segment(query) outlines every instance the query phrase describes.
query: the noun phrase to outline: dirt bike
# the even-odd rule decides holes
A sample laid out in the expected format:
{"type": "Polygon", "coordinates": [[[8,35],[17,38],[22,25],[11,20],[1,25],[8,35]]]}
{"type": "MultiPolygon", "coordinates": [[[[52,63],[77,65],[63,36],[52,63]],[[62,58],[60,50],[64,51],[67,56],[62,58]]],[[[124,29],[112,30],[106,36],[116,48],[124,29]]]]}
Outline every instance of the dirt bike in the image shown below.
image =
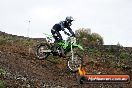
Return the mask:
{"type": "Polygon", "coordinates": [[[62,40],[62,41],[56,43],[52,43],[53,36],[51,35],[45,34],[46,36],[46,40],[49,42],[39,44],[38,46],[37,44],[36,55],[38,59],[45,59],[50,55],[52,54],[53,56],[66,57],[67,59],[67,65],[68,69],[72,72],[74,72],[78,71],[78,67],[82,65],[83,63],[83,58],[77,53],[75,53],[77,52],[73,50],[76,49],[84,50],[82,46],[78,44],[76,44],[76,38],[74,37],[68,37],[70,38],[66,41],[62,40]]]}

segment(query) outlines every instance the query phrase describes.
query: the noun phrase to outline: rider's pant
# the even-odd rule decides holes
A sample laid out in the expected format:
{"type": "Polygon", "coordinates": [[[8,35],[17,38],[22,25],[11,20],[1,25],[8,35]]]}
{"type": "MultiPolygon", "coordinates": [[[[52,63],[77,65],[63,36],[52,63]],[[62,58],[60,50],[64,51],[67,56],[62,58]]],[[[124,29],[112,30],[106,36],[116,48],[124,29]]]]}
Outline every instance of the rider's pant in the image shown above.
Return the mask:
{"type": "Polygon", "coordinates": [[[61,34],[57,31],[56,31],[53,29],[51,29],[51,32],[55,40],[55,42],[57,42],[63,40],[61,34]]]}

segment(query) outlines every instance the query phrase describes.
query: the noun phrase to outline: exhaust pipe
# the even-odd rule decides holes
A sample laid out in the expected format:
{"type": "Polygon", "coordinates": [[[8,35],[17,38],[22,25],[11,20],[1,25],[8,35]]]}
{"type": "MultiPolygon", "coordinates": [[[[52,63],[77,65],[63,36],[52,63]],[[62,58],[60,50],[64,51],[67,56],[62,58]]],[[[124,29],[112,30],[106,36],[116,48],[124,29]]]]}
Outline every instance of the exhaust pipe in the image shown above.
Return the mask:
{"type": "Polygon", "coordinates": [[[41,52],[48,53],[53,52],[50,50],[41,50],[41,52]]]}

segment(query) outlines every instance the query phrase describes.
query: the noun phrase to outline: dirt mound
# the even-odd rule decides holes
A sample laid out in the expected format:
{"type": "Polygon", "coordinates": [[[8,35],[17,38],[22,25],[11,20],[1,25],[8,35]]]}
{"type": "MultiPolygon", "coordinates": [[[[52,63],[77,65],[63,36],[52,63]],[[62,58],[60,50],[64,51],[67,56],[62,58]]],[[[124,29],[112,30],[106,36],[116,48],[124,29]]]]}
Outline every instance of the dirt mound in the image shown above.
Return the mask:
{"type": "MultiPolygon", "coordinates": [[[[132,82],[129,83],[131,84],[88,84],[80,85],[77,81],[76,74],[73,74],[69,72],[68,71],[66,68],[66,61],[62,58],[61,57],[58,63],[53,63],[46,60],[37,60],[37,59],[34,54],[34,46],[39,42],[36,42],[37,39],[34,40],[30,43],[26,41],[26,43],[25,45],[25,41],[28,38],[22,37],[18,38],[17,36],[12,37],[9,37],[13,35],[11,35],[5,34],[7,33],[0,32],[0,33],[2,37],[5,36],[4,38],[8,38],[7,40],[11,40],[16,42],[15,43],[7,42],[6,39],[4,39],[4,43],[1,43],[0,48],[0,68],[5,70],[6,72],[6,74],[5,75],[0,77],[0,80],[4,81],[6,87],[11,88],[131,88],[132,84],[132,82]],[[17,40],[12,40],[17,37],[17,40]],[[28,45],[26,44],[30,44],[31,45],[28,45]],[[20,38],[21,38],[23,39],[21,40],[20,38]],[[18,41],[20,39],[21,41],[18,41]]],[[[126,73],[131,75],[131,69],[124,70],[119,68],[112,68],[106,66],[104,67],[105,64],[98,61],[98,59],[100,60],[101,58],[96,58],[96,61],[94,61],[95,59],[90,60],[90,58],[85,55],[85,60],[86,69],[88,74],[94,74],[100,72],[100,73],[119,74],[126,74],[126,73]]]]}

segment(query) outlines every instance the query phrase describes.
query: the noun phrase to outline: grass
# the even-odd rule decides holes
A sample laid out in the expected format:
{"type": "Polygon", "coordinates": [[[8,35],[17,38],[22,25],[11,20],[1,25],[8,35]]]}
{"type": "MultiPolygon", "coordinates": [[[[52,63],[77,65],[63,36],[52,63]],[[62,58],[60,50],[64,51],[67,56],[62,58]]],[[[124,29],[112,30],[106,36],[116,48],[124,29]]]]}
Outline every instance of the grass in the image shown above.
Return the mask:
{"type": "MultiPolygon", "coordinates": [[[[1,79],[5,76],[6,72],[4,69],[0,69],[0,77],[1,79]]],[[[0,88],[6,88],[5,83],[4,81],[0,80],[0,88]]]]}
{"type": "Polygon", "coordinates": [[[6,73],[7,72],[3,69],[0,69],[0,77],[4,77],[6,73]]]}
{"type": "MultiPolygon", "coordinates": [[[[84,50],[87,50],[85,51],[85,55],[88,55],[88,58],[91,58],[95,61],[97,60],[97,58],[101,59],[97,62],[99,63],[106,64],[108,64],[109,67],[118,68],[122,68],[127,69],[128,68],[127,63],[129,63],[132,57],[132,54],[126,50],[124,52],[124,49],[120,48],[117,47],[119,46],[115,47],[117,46],[112,47],[112,46],[105,48],[107,47],[103,48],[101,48],[94,46],[96,47],[88,47],[84,50]],[[103,59],[103,63],[102,61],[103,59]]],[[[88,60],[90,59],[86,59],[88,60]]]]}
{"type": "Polygon", "coordinates": [[[16,43],[20,43],[30,45],[28,44],[33,44],[33,42],[36,42],[32,39],[23,37],[20,37],[8,35],[4,36],[6,35],[0,35],[0,43],[9,43],[13,42],[16,43]]]}
{"type": "Polygon", "coordinates": [[[0,82],[0,88],[6,88],[5,84],[1,79],[0,82]]]}

